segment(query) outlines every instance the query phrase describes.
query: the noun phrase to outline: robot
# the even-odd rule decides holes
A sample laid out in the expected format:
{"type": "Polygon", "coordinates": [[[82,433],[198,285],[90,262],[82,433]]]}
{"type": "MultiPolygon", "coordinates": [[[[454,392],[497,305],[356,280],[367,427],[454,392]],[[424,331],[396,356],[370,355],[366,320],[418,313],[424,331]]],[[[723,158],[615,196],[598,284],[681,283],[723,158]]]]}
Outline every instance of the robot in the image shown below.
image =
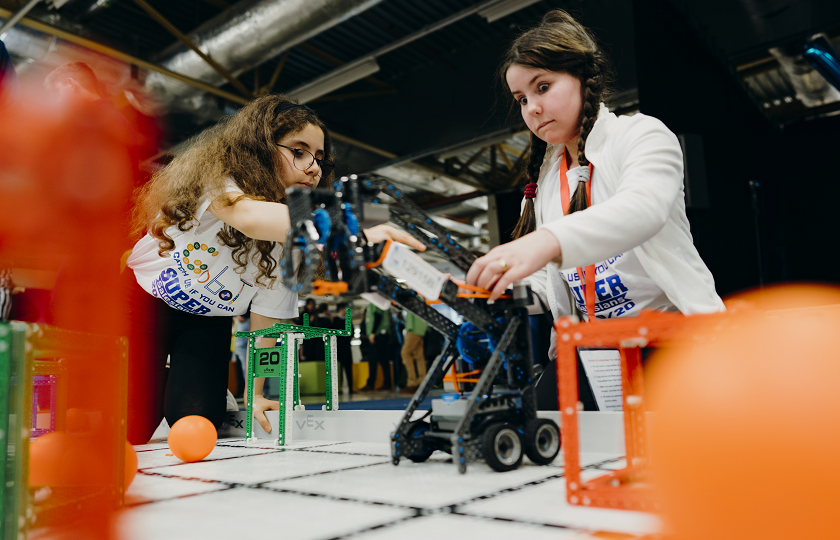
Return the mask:
{"type": "Polygon", "coordinates": [[[447,339],[441,354],[436,358],[410,402],[391,439],[392,463],[397,466],[404,457],[414,462],[425,462],[437,449],[451,454],[460,474],[466,472],[468,463],[483,459],[494,470],[502,472],[518,468],[526,455],[535,463],[543,466],[554,461],[562,443],[557,423],[537,417],[535,391],[536,382],[526,308],[534,301],[528,284],[517,283],[511,293],[491,304],[487,302],[488,292],[457,284],[403,245],[391,241],[373,246],[365,241],[360,230],[389,221],[401,227],[428,248],[467,272],[475,257],[405,196],[399,187],[376,175],[353,176],[335,181],[334,190],[292,188],[288,193],[291,225],[281,266],[284,285],[299,293],[359,295],[386,310],[393,304],[418,316],[447,339]],[[431,411],[416,419],[414,413],[454,365],[461,376],[464,391],[431,401],[431,411]],[[466,321],[458,326],[428,304],[437,300],[449,306],[466,321]],[[323,249],[324,265],[317,254],[323,249]]]}

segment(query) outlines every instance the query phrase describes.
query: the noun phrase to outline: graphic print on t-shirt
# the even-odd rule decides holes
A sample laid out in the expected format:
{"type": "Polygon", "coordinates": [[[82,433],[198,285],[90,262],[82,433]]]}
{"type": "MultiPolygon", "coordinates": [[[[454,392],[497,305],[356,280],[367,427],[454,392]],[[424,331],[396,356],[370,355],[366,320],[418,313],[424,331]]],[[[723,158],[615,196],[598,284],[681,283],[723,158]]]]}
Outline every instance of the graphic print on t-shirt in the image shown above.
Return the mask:
{"type": "MultiPolygon", "coordinates": [[[[297,317],[297,296],[279,283],[270,286],[256,282],[260,272],[256,258],[250,255],[244,266],[234,261],[232,250],[219,241],[219,233],[226,225],[209,211],[211,196],[207,195],[196,211],[191,228],[184,231],[174,224],[165,232],[175,243],[174,250],[161,253],[159,239],[147,234],[136,243],[127,263],[134,273],[139,285],[149,293],[163,300],[173,308],[192,313],[211,316],[226,316],[244,314],[250,308],[263,315],[278,318],[297,317]]],[[[282,245],[276,243],[271,255],[276,261],[282,256],[282,245]]],[[[231,180],[228,191],[239,191],[231,180]]]]}
{"type": "MultiPolygon", "coordinates": [[[[595,316],[599,319],[604,319],[629,315],[632,310],[635,315],[637,304],[629,295],[629,288],[623,283],[620,275],[614,271],[613,265],[625,255],[621,254],[596,266],[595,271],[596,275],[595,284],[596,297],[595,310],[595,316]]],[[[585,296],[579,275],[576,269],[561,271],[573,294],[578,308],[582,313],[586,313],[585,296]]]]}
{"type": "Polygon", "coordinates": [[[190,296],[186,291],[182,289],[177,271],[171,268],[167,268],[161,272],[158,278],[154,280],[152,284],[153,290],[153,295],[158,297],[165,301],[169,306],[192,314],[203,315],[211,312],[210,308],[202,305],[200,301],[190,296]]]}
{"type": "Polygon", "coordinates": [[[153,295],[159,297],[172,307],[186,312],[201,315],[209,314],[220,315],[234,312],[234,304],[246,288],[251,288],[255,286],[239,276],[225,259],[212,259],[220,254],[217,248],[195,242],[178,251],[174,251],[171,256],[174,266],[163,270],[152,283],[153,295]],[[221,264],[213,265],[217,261],[221,264]],[[235,295],[232,290],[238,291],[235,295]]]}

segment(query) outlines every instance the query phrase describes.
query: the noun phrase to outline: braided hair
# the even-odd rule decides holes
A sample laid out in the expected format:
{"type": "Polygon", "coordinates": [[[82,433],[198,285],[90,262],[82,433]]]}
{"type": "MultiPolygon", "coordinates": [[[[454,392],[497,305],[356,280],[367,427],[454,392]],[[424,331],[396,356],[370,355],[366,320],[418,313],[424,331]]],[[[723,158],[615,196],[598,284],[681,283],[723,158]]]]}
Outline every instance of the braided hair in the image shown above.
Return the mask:
{"type": "MultiPolygon", "coordinates": [[[[578,121],[580,137],[578,141],[577,155],[580,166],[588,166],[589,162],[585,155],[585,143],[596,121],[600,103],[605,97],[611,74],[610,64],[591,34],[564,10],[554,10],[546,14],[539,25],[518,37],[510,46],[499,69],[498,74],[505,89],[509,91],[506,75],[511,66],[518,65],[551,71],[567,73],[581,80],[581,99],[582,105],[578,121]]],[[[523,179],[525,183],[537,183],[548,144],[532,133],[530,138],[529,159],[523,179]]],[[[533,199],[526,199],[525,208],[513,232],[514,239],[534,231],[536,227],[536,220],[533,199]]],[[[570,202],[567,214],[584,209],[588,206],[584,182],[580,182],[570,202]]]]}

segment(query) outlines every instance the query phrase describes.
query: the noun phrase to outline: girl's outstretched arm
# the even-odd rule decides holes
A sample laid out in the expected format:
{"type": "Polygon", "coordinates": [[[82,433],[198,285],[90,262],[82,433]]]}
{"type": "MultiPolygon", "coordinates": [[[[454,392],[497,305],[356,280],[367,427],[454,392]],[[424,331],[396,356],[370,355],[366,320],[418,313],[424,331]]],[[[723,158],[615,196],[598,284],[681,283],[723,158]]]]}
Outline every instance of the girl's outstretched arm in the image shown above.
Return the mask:
{"type": "MultiPolygon", "coordinates": [[[[242,198],[231,205],[224,205],[215,200],[210,206],[211,213],[232,227],[253,239],[281,242],[285,242],[291,225],[288,207],[284,204],[242,198]]],[[[393,240],[403,243],[421,251],[426,250],[424,245],[406,233],[398,230],[389,225],[379,225],[365,230],[365,234],[370,242],[377,243],[387,240],[393,240]]],[[[237,192],[229,192],[225,194],[232,202],[242,195],[237,192]]]]}
{"type": "MultiPolygon", "coordinates": [[[[291,226],[288,208],[285,204],[263,201],[258,201],[246,198],[241,198],[232,205],[225,205],[216,200],[211,204],[209,209],[211,213],[227,224],[253,239],[280,242],[285,242],[287,234],[291,226]]],[[[243,195],[237,192],[229,192],[225,194],[232,202],[243,195]]]]}

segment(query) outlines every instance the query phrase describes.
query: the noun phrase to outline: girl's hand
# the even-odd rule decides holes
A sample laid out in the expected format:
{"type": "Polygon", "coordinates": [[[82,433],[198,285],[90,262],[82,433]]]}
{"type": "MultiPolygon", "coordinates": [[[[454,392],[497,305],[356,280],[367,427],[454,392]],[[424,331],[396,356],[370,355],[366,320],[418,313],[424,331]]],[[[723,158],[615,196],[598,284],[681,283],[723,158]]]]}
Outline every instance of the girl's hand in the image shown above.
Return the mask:
{"type": "Polygon", "coordinates": [[[253,416],[259,423],[266,433],[270,433],[272,428],[265,414],[265,411],[270,410],[279,410],[279,401],[268,400],[260,394],[254,397],[253,410],[253,416]]]}
{"type": "Polygon", "coordinates": [[[396,241],[407,245],[420,251],[425,251],[426,247],[420,242],[413,237],[406,233],[386,224],[382,224],[363,230],[368,241],[375,244],[388,240],[396,241]]]}
{"type": "Polygon", "coordinates": [[[466,280],[468,284],[492,290],[489,300],[494,301],[514,282],[529,276],[543,267],[549,262],[561,258],[561,248],[556,238],[551,232],[541,229],[508,243],[494,248],[486,255],[476,260],[467,273],[466,280]]]}

